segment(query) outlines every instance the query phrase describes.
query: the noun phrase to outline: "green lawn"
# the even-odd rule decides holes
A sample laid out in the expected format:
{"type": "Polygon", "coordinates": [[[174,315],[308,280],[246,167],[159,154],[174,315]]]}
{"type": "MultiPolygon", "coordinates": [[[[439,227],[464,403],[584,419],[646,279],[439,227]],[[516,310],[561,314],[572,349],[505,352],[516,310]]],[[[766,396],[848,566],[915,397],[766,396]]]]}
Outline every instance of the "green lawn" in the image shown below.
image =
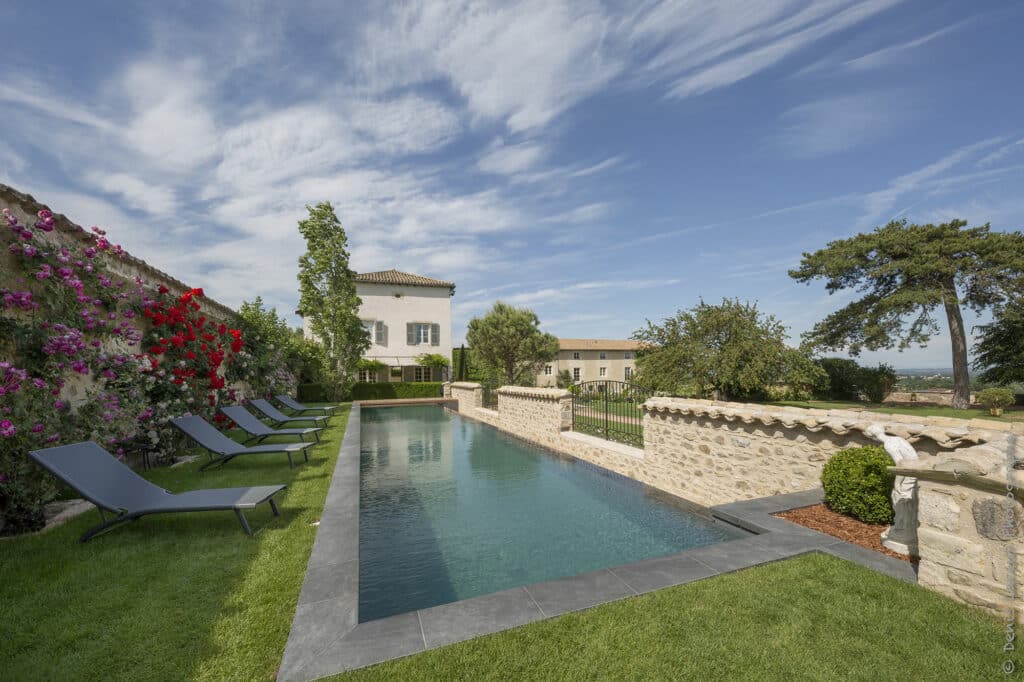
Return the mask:
{"type": "Polygon", "coordinates": [[[620,601],[331,678],[335,680],[789,680],[898,680],[913,679],[960,680],[1006,679],[1001,670],[1004,635],[1001,624],[986,615],[921,588],[898,581],[834,557],[814,554],[620,601]]]}
{"type": "Polygon", "coordinates": [[[218,469],[198,474],[200,462],[148,472],[145,477],[175,492],[189,489],[284,483],[290,487],[276,498],[283,516],[275,519],[266,504],[246,515],[253,526],[264,528],[253,539],[243,534],[232,511],[145,517],[80,546],[76,537],[100,520],[97,512],[90,512],[42,535],[0,541],[0,678],[14,680],[179,680],[271,680],[280,663],[316,530],[310,523],[319,517],[338,453],[349,409],[345,406],[333,417],[320,445],[311,451],[311,461],[290,470],[285,455],[270,454],[239,458],[218,469]]]}
{"type": "Polygon", "coordinates": [[[864,410],[872,412],[891,413],[924,416],[934,416],[967,419],[981,418],[999,421],[1024,421],[1024,410],[1005,410],[1002,416],[996,418],[990,414],[987,408],[975,407],[964,410],[948,407],[925,405],[894,405],[849,401],[779,401],[766,404],[781,406],[788,406],[819,409],[843,409],[864,410]]]}

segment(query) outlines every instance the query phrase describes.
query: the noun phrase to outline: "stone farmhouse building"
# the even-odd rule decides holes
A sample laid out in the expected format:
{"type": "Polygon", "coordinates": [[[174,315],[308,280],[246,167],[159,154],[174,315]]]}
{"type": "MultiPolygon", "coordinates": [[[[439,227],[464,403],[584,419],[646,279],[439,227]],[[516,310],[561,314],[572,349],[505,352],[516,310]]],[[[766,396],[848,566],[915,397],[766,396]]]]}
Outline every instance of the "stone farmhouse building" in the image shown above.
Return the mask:
{"type": "MultiPolygon", "coordinates": [[[[361,382],[421,382],[446,380],[445,371],[419,365],[417,358],[424,354],[438,354],[450,359],[452,355],[451,312],[451,298],[454,294],[454,283],[391,269],[378,272],[360,273],[355,276],[357,294],[362,302],[358,314],[371,336],[371,345],[362,357],[383,363],[386,367],[378,371],[360,370],[357,379],[361,382]]],[[[303,328],[307,337],[311,336],[308,320],[303,328]]]]}
{"type": "Polygon", "coordinates": [[[559,338],[559,351],[556,359],[543,365],[536,378],[536,387],[555,387],[558,373],[563,370],[568,370],[576,383],[598,380],[623,381],[631,381],[635,370],[635,354],[641,342],[630,340],[586,339],[559,338]]]}

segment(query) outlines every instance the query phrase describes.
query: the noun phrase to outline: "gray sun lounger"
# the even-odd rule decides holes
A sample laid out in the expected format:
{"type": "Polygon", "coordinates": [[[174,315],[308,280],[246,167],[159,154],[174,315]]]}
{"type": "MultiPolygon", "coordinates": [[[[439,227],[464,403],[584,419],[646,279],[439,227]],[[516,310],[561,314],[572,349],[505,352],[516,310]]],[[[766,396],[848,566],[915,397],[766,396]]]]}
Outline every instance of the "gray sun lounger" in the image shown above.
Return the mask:
{"type": "Polygon", "coordinates": [[[305,442],[305,435],[314,435],[316,442],[319,442],[319,432],[324,430],[320,427],[288,428],[274,429],[265,424],[242,405],[221,407],[221,412],[234,422],[239,427],[250,435],[248,442],[254,441],[258,443],[270,436],[279,436],[298,435],[301,441],[305,442]]]}
{"type": "Polygon", "coordinates": [[[188,416],[172,419],[171,423],[210,453],[211,461],[200,467],[200,472],[213,465],[222,465],[238,456],[267,453],[287,453],[290,468],[294,468],[293,453],[301,451],[306,461],[309,461],[308,450],[316,443],[297,443],[269,444],[246,447],[229,438],[199,416],[188,416]]]}
{"type": "Polygon", "coordinates": [[[281,515],[272,497],[287,487],[282,485],[194,490],[175,494],[163,489],[143,478],[94,442],[88,441],[67,445],[29,452],[35,461],[99,508],[103,522],[81,535],[80,542],[85,542],[91,538],[121,523],[150,514],[199,511],[234,510],[244,532],[252,536],[253,532],[244,515],[244,510],[250,510],[264,502],[268,502],[274,515],[281,515]],[[109,520],[104,510],[115,515],[109,520]]]}
{"type": "Polygon", "coordinates": [[[300,422],[312,422],[318,425],[326,423],[328,417],[320,415],[289,416],[281,412],[265,399],[254,399],[249,404],[263,414],[273,422],[275,427],[285,424],[300,422]]]}
{"type": "Polygon", "coordinates": [[[331,415],[339,407],[335,405],[321,406],[307,406],[301,403],[287,395],[275,395],[275,399],[288,409],[296,413],[301,415],[302,413],[320,411],[327,415],[331,415]]]}

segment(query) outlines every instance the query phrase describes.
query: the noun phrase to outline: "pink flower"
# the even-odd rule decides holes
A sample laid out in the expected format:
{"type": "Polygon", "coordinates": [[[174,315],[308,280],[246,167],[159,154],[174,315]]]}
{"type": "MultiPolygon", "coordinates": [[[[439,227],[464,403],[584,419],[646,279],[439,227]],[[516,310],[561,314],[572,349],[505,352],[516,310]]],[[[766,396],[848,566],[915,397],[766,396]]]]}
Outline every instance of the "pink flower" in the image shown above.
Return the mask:
{"type": "Polygon", "coordinates": [[[44,430],[43,424],[39,423],[37,423],[32,427],[31,431],[34,433],[38,433],[44,430]]]}
{"type": "Polygon", "coordinates": [[[17,429],[10,420],[2,420],[0,423],[0,436],[7,437],[12,437],[17,434],[17,429]]]}

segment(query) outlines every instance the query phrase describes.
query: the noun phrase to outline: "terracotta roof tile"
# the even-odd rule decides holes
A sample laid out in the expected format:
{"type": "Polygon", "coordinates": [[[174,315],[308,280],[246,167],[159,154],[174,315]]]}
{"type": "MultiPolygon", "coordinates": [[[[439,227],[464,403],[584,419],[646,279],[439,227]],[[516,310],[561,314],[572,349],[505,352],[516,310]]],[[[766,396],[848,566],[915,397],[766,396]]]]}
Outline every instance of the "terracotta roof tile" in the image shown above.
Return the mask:
{"type": "Polygon", "coordinates": [[[593,339],[583,339],[561,338],[559,340],[560,350],[638,350],[642,346],[641,342],[633,340],[593,339]]]}
{"type": "Polygon", "coordinates": [[[356,274],[355,279],[356,283],[368,283],[434,287],[445,287],[454,289],[454,283],[392,269],[390,270],[356,274]]]}

